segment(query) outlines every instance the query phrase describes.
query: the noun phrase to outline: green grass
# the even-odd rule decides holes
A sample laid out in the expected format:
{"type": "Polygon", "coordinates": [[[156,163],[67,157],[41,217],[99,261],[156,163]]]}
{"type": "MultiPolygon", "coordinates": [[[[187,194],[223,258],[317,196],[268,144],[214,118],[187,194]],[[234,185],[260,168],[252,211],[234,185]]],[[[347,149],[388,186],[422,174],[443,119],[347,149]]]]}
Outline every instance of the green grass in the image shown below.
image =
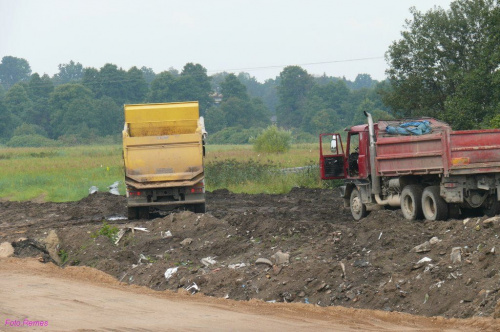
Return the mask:
{"type": "Polygon", "coordinates": [[[272,194],[287,193],[295,186],[313,188],[330,187],[337,184],[330,181],[321,181],[318,167],[296,173],[284,173],[279,171],[280,169],[307,166],[318,166],[319,154],[319,143],[303,143],[301,144],[293,144],[289,152],[277,154],[254,152],[252,145],[215,145],[207,147],[207,155],[205,160],[207,189],[212,190],[224,188],[236,193],[267,193],[272,194]]]}
{"type": "Polygon", "coordinates": [[[207,146],[206,162],[234,159],[241,162],[252,160],[262,163],[267,163],[280,164],[283,168],[298,167],[308,165],[312,163],[317,164],[319,159],[318,143],[305,143],[303,144],[294,144],[290,150],[286,153],[277,154],[265,153],[261,153],[254,151],[252,145],[217,145],[207,146]]]}
{"type": "Polygon", "coordinates": [[[119,189],[122,194],[125,189],[123,182],[124,176],[120,146],[79,146],[81,147],[58,148],[16,148],[0,149],[0,197],[18,201],[36,199],[59,202],[78,200],[88,195],[88,191],[91,186],[96,186],[102,191],[106,191],[108,186],[117,181],[121,181],[119,189]]]}
{"type": "Polygon", "coordinates": [[[262,193],[275,194],[288,192],[294,187],[308,187],[315,188],[324,186],[319,177],[319,169],[316,164],[310,163],[301,166],[308,166],[310,167],[295,173],[284,172],[282,168],[290,168],[284,166],[280,163],[275,163],[270,160],[266,162],[259,162],[252,159],[239,161],[235,159],[226,159],[206,163],[205,167],[206,181],[209,190],[226,188],[233,192],[240,193],[262,193]]]}
{"type": "MultiPolygon", "coordinates": [[[[78,200],[88,195],[88,191],[91,186],[97,186],[100,191],[107,191],[107,187],[116,181],[120,181],[119,192],[125,194],[122,152],[121,144],[107,146],[92,146],[37,148],[0,148],[0,198],[17,201],[32,200],[61,202],[78,200]]],[[[319,180],[319,171],[316,167],[304,172],[288,174],[278,171],[283,168],[318,165],[318,144],[294,144],[289,152],[281,154],[256,153],[250,145],[208,145],[205,162],[207,190],[226,188],[233,192],[258,193],[285,193],[295,186],[308,187],[321,187],[328,184],[319,180]]]]}

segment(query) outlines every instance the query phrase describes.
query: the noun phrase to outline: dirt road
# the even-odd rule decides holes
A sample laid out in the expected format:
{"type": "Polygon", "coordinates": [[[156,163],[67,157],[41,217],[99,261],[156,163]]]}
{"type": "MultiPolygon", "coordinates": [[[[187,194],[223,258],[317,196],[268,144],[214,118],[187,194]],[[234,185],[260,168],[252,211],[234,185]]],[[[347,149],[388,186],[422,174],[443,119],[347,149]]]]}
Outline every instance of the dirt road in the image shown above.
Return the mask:
{"type": "Polygon", "coordinates": [[[331,330],[340,331],[451,331],[492,330],[500,328],[492,319],[479,318],[464,320],[418,317],[405,314],[334,307],[324,308],[299,304],[271,304],[258,301],[242,302],[167,292],[156,292],[147,288],[121,284],[111,277],[94,269],[83,267],[71,267],[63,270],[51,264],[42,264],[33,259],[6,258],[0,260],[0,331],[31,330],[61,331],[70,330],[117,330],[121,331],[212,330],[225,331],[230,330],[251,331],[274,330],[301,331],[331,330]],[[36,321],[41,322],[43,326],[28,326],[36,321]]]}

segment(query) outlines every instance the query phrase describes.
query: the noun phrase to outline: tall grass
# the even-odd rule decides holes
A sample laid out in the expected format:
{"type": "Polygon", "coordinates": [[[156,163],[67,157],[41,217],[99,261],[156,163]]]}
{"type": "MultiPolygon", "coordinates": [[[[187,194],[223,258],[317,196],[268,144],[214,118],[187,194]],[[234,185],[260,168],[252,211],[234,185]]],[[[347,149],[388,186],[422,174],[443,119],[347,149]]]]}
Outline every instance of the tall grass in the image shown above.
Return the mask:
{"type": "Polygon", "coordinates": [[[239,161],[247,161],[251,159],[257,162],[278,164],[284,168],[297,167],[318,163],[319,155],[319,145],[316,143],[304,143],[300,144],[294,144],[288,152],[283,154],[267,153],[261,153],[253,150],[252,145],[207,145],[206,163],[216,161],[232,159],[239,161]]]}
{"type": "Polygon", "coordinates": [[[0,197],[6,198],[10,200],[24,200],[37,199],[51,201],[72,201],[80,199],[88,195],[88,191],[91,186],[97,186],[100,190],[104,190],[115,181],[121,181],[120,192],[124,193],[124,186],[123,181],[124,177],[120,146],[81,146],[66,148],[12,148],[0,150],[0,197]]]}
{"type": "MultiPolygon", "coordinates": [[[[102,146],[55,147],[49,148],[0,148],[0,198],[10,200],[71,201],[78,200],[88,195],[88,191],[91,186],[96,186],[102,191],[116,181],[120,181],[119,191],[125,193],[122,153],[121,145],[102,146]]],[[[234,192],[257,193],[285,193],[295,186],[308,187],[324,187],[329,183],[319,180],[318,159],[318,144],[302,144],[293,146],[289,152],[281,154],[268,154],[255,152],[250,145],[208,145],[205,162],[207,191],[226,188],[234,192]],[[281,169],[302,166],[314,166],[296,173],[284,173],[281,169]]]]}
{"type": "Polygon", "coordinates": [[[206,177],[206,182],[208,190],[212,190],[224,188],[237,193],[261,193],[276,194],[289,192],[294,187],[306,187],[315,188],[322,187],[327,184],[322,183],[319,177],[319,167],[314,164],[306,165],[303,169],[297,170],[284,169],[279,163],[275,164],[271,161],[264,163],[257,162],[252,159],[245,161],[238,161],[234,159],[229,159],[207,163],[205,167],[206,177]]]}

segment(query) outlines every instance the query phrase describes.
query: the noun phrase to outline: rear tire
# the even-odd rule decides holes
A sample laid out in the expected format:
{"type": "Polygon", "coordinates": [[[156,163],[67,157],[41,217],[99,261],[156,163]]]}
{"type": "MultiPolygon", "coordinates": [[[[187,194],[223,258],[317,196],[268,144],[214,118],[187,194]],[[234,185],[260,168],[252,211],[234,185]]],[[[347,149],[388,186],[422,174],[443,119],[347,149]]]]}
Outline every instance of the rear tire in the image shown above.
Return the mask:
{"type": "Polygon", "coordinates": [[[195,204],[193,207],[193,212],[196,213],[206,213],[206,204],[204,203],[200,203],[202,204],[195,204]]]}
{"type": "Polygon", "coordinates": [[[440,186],[429,186],[424,189],[422,196],[422,208],[424,216],[427,220],[435,221],[436,220],[446,220],[448,217],[448,206],[446,202],[440,195],[440,186]]]}
{"type": "Polygon", "coordinates": [[[128,212],[128,219],[131,220],[138,219],[139,215],[138,214],[138,208],[134,207],[129,207],[127,208],[128,212]]]}
{"type": "Polygon", "coordinates": [[[421,219],[423,215],[422,210],[422,201],[423,187],[420,185],[406,185],[403,190],[400,199],[401,205],[401,209],[405,218],[409,220],[414,220],[421,219]]]}
{"type": "Polygon", "coordinates": [[[350,207],[353,218],[358,221],[359,220],[367,216],[368,214],[367,210],[366,209],[366,205],[362,203],[361,196],[358,190],[357,189],[353,189],[353,190],[350,197],[350,207]]]}
{"type": "Polygon", "coordinates": [[[500,214],[500,202],[496,200],[496,197],[491,197],[484,203],[487,205],[483,206],[483,212],[486,216],[491,217],[493,217],[499,214],[500,214]]]}
{"type": "Polygon", "coordinates": [[[458,204],[448,204],[448,217],[453,219],[457,219],[460,218],[461,212],[460,205],[458,204]]]}
{"type": "Polygon", "coordinates": [[[149,207],[140,207],[138,213],[138,218],[141,219],[149,219],[149,207]]]}

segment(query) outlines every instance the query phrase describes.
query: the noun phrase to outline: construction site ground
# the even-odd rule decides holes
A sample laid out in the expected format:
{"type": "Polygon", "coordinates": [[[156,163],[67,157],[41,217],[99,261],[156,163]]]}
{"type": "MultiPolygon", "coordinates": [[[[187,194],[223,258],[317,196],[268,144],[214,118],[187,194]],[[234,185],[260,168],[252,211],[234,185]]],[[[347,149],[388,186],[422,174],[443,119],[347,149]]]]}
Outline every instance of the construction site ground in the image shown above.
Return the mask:
{"type": "Polygon", "coordinates": [[[470,211],[456,219],[437,222],[404,220],[400,209],[374,211],[365,219],[354,221],[336,190],[304,189],[296,188],[286,195],[248,195],[219,190],[207,194],[207,213],[200,214],[184,211],[155,216],[150,220],[126,220],[126,198],[105,193],[95,193],[77,202],[58,203],[0,201],[0,256],[11,256],[0,260],[0,285],[0,329],[15,329],[4,324],[5,319],[36,318],[50,320],[57,329],[121,329],[125,326],[162,331],[162,326],[178,329],[200,329],[219,326],[223,329],[262,329],[276,326],[288,329],[391,330],[500,330],[500,325],[495,318],[500,316],[500,270],[499,247],[500,218],[489,218],[470,211]],[[96,310],[96,319],[64,320],[64,312],[92,314],[96,310]],[[169,305],[182,309],[168,310],[169,305]],[[52,311],[46,302],[55,305],[52,311]],[[149,325],[140,325],[143,318],[149,325]]]}

